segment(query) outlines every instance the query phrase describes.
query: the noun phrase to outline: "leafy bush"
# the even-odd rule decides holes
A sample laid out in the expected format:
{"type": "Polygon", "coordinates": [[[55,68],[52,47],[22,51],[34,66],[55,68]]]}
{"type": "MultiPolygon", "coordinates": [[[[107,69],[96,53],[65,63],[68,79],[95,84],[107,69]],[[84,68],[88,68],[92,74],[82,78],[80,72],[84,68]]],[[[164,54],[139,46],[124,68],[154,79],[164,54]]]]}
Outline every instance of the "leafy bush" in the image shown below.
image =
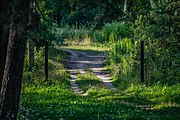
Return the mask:
{"type": "MultiPolygon", "coordinates": [[[[148,21],[152,19],[148,16],[139,16],[133,26],[132,32],[133,30],[134,34],[134,41],[137,41],[138,45],[142,39],[145,43],[145,78],[147,83],[150,84],[158,82],[160,82],[164,84],[169,83],[167,84],[172,84],[179,83],[179,77],[178,73],[180,70],[178,66],[179,62],[178,58],[179,54],[178,49],[179,49],[177,43],[178,45],[178,40],[176,37],[178,36],[172,36],[168,35],[168,37],[166,36],[156,36],[153,32],[155,28],[156,30],[156,31],[160,32],[162,31],[158,29],[165,26],[163,25],[155,26],[149,23],[148,21]]],[[[135,50],[140,54],[140,49],[138,46],[135,50]]]]}
{"type": "Polygon", "coordinates": [[[98,11],[99,10],[93,9],[82,9],[80,10],[76,10],[78,11],[71,12],[68,18],[68,24],[71,26],[79,26],[77,27],[87,26],[88,28],[90,22],[92,24],[94,22],[94,18],[96,15],[98,11]]]}
{"type": "Polygon", "coordinates": [[[132,81],[132,76],[134,73],[133,69],[135,64],[136,60],[135,61],[136,54],[133,50],[135,45],[133,44],[131,39],[127,38],[125,38],[121,40],[115,40],[114,36],[112,33],[110,36],[110,49],[108,54],[106,58],[107,58],[107,64],[111,65],[110,66],[110,68],[115,79],[125,80],[129,82],[130,82],[130,78],[132,81]]]}
{"type": "MultiPolygon", "coordinates": [[[[23,74],[23,84],[24,86],[28,85],[32,85],[33,84],[37,86],[40,86],[45,84],[48,85],[62,84],[67,83],[70,77],[67,71],[62,64],[58,63],[60,62],[57,57],[58,56],[60,56],[61,55],[60,50],[58,51],[59,53],[59,55],[56,53],[55,55],[54,51],[56,50],[57,53],[57,50],[58,49],[56,49],[51,48],[50,53],[49,55],[51,59],[50,58],[48,62],[49,66],[48,65],[49,73],[49,77],[48,81],[45,81],[45,74],[44,69],[45,71],[44,60],[44,50],[45,49],[41,48],[37,51],[36,49],[35,51],[34,58],[35,56],[34,66],[32,71],[29,71],[28,68],[29,62],[28,57],[28,53],[25,57],[25,61],[24,62],[25,68],[23,74]]],[[[63,53],[62,55],[63,55],[67,53],[63,53]]],[[[64,55],[66,56],[68,55],[64,55]]]]}
{"type": "Polygon", "coordinates": [[[131,31],[133,31],[133,35],[134,37],[129,40],[127,38],[120,40],[122,39],[117,39],[113,32],[109,35],[110,45],[110,49],[109,53],[107,57],[107,61],[109,64],[113,74],[116,79],[121,80],[125,80],[129,82],[136,82],[138,79],[140,82],[140,73],[139,75],[140,69],[140,41],[144,41],[145,61],[145,83],[149,85],[159,82],[163,84],[170,84],[172,85],[180,82],[179,79],[179,74],[178,74],[180,70],[178,66],[179,62],[178,58],[179,54],[178,45],[178,41],[175,36],[164,37],[158,36],[160,37],[154,36],[154,35],[152,31],[158,27],[159,26],[155,26],[148,23],[149,17],[147,16],[139,16],[135,22],[131,27],[131,31]]]}
{"type": "Polygon", "coordinates": [[[115,22],[111,23],[104,24],[106,25],[103,27],[102,28],[98,33],[95,33],[95,37],[96,41],[103,43],[108,42],[109,42],[109,36],[112,34],[114,34],[115,39],[124,38],[124,37],[128,37],[130,33],[128,29],[125,24],[118,22],[115,22]]]}

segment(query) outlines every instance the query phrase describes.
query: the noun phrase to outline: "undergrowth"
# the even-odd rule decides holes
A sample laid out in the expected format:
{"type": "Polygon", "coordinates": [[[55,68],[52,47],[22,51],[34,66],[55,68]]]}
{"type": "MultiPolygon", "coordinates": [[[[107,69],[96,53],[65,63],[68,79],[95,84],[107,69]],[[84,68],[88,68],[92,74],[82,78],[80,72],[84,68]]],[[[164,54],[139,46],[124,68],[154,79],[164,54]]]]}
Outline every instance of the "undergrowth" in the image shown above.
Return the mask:
{"type": "MultiPolygon", "coordinates": [[[[148,70],[154,70],[154,72],[148,74],[154,76],[145,76],[149,79],[143,84],[139,82],[139,57],[138,53],[139,51],[138,47],[139,43],[133,40],[133,38],[123,38],[129,36],[129,33],[123,24],[114,23],[113,25],[108,24],[103,28],[104,30],[99,32],[93,36],[87,31],[79,31],[73,30],[72,32],[72,36],[67,37],[66,34],[71,34],[66,30],[62,39],[65,40],[65,45],[71,45],[61,47],[61,48],[74,50],[83,52],[90,55],[99,54],[105,51],[110,51],[105,55],[107,55],[106,63],[111,71],[111,75],[115,77],[113,83],[117,90],[115,91],[105,88],[101,80],[100,80],[92,74],[88,72],[87,74],[77,75],[77,83],[80,89],[84,90],[89,95],[85,96],[78,95],[72,92],[69,79],[71,79],[67,71],[61,63],[59,62],[64,59],[69,59],[70,54],[59,49],[60,47],[54,48],[50,48],[49,73],[49,79],[46,83],[44,80],[44,63],[43,59],[44,53],[43,49],[35,52],[35,64],[32,72],[28,72],[28,58],[26,55],[22,92],[20,102],[20,108],[18,116],[18,120],[28,120],[26,119],[35,120],[79,120],[179,120],[180,116],[180,84],[166,84],[159,82],[149,81],[161,75],[158,71],[155,66],[158,62],[152,66],[148,70]],[[98,43],[94,43],[96,40],[102,42],[109,41],[106,45],[98,43]],[[115,32],[112,33],[113,27],[118,27],[115,32]],[[121,33],[119,33],[119,28],[122,28],[121,33]],[[98,37],[93,41],[93,37],[98,37]],[[71,41],[75,39],[75,42],[71,41]]],[[[145,48],[147,55],[155,51],[161,51],[161,49],[155,49],[155,46],[159,46],[157,42],[152,43],[148,42],[145,48]]],[[[152,58],[148,57],[149,63],[154,63],[152,58]]],[[[160,54],[153,54],[156,58],[160,54]]],[[[135,31],[139,34],[143,32],[135,31]]],[[[167,52],[170,58],[170,56],[167,50],[163,55],[167,52]]],[[[174,72],[173,74],[169,77],[173,78],[174,72]]],[[[175,63],[172,67],[176,68],[175,63]]],[[[161,57],[157,60],[161,61],[161,57]]],[[[166,65],[163,70],[168,67],[166,65]]],[[[146,64],[151,65],[153,64],[146,64]]]]}
{"type": "Polygon", "coordinates": [[[67,71],[61,63],[60,65],[60,60],[63,59],[68,59],[68,53],[66,53],[62,51],[58,50],[54,48],[51,48],[50,52],[49,50],[49,57],[50,59],[48,61],[49,77],[48,81],[45,81],[45,75],[44,68],[45,70],[44,61],[44,49],[41,48],[41,49],[37,51],[35,49],[35,56],[34,54],[35,60],[34,66],[31,72],[30,70],[29,72],[28,67],[28,55],[26,55],[25,60],[25,68],[23,74],[23,86],[31,85],[32,84],[41,86],[42,85],[45,83],[51,85],[60,84],[68,81],[70,77],[67,71]]]}
{"type": "MultiPolygon", "coordinates": [[[[50,64],[51,78],[49,82],[44,82],[42,75],[33,79],[34,82],[30,82],[26,79],[23,81],[24,85],[22,89],[21,97],[20,102],[20,107],[18,115],[18,120],[28,120],[26,119],[35,120],[58,120],[56,119],[65,120],[116,120],[178,120],[180,116],[179,114],[180,110],[179,99],[180,94],[179,90],[180,86],[179,84],[172,86],[157,84],[153,86],[147,86],[139,83],[133,84],[126,83],[125,81],[115,81],[116,84],[114,84],[117,90],[115,91],[107,89],[103,86],[101,81],[89,72],[86,74],[78,75],[77,83],[81,89],[83,89],[89,94],[86,96],[81,96],[72,92],[70,87],[68,75],[66,71],[61,64],[57,63],[57,61],[54,57],[54,59],[50,60],[50,64]],[[57,78],[54,76],[57,72],[58,74],[57,78]],[[63,77],[66,78],[64,82],[62,81],[63,77]]],[[[41,62],[39,62],[37,67],[43,69],[41,62]]],[[[35,76],[41,73],[37,70],[36,70],[35,76]]]]}
{"type": "Polygon", "coordinates": [[[180,110],[177,104],[170,105],[159,101],[164,101],[163,98],[164,96],[160,94],[159,87],[155,88],[151,88],[140,86],[130,86],[127,90],[123,91],[112,91],[107,89],[101,88],[93,88],[89,89],[89,95],[85,96],[81,96],[73,93],[71,90],[69,85],[65,84],[50,86],[43,85],[38,87],[32,85],[23,89],[21,96],[20,108],[18,118],[20,120],[30,119],[33,120],[41,119],[46,120],[50,119],[51,120],[55,120],[59,119],[64,120],[76,120],[80,119],[93,120],[125,120],[123,119],[132,120],[146,120],[144,119],[153,120],[178,120],[180,116],[179,115],[180,110]],[[154,95],[150,96],[151,92],[154,92],[154,95]]]}

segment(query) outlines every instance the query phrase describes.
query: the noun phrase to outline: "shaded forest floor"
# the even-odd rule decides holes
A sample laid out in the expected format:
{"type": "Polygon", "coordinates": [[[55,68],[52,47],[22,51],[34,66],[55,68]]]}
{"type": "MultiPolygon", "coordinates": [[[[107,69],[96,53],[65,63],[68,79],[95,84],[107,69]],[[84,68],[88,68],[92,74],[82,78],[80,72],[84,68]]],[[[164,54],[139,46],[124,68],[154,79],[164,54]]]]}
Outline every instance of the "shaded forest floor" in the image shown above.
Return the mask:
{"type": "Polygon", "coordinates": [[[64,74],[60,77],[54,77],[50,78],[49,82],[45,82],[42,80],[35,80],[29,84],[24,83],[28,81],[24,81],[21,97],[20,107],[18,119],[21,120],[29,119],[30,120],[58,120],[56,119],[65,120],[131,120],[178,120],[180,117],[179,93],[180,85],[176,85],[165,88],[163,85],[157,85],[152,87],[148,87],[143,85],[131,85],[125,89],[121,89],[114,83],[115,90],[109,89],[104,83],[103,85],[103,80],[96,76],[101,74],[108,75],[107,78],[109,78],[108,70],[103,68],[102,60],[104,60],[104,49],[96,49],[89,47],[85,47],[83,48],[71,47],[67,48],[60,49],[54,49],[52,53],[51,64],[56,64],[49,67],[52,67],[50,74],[57,75],[54,73],[60,74],[64,74]],[[78,93],[72,91],[72,85],[70,81],[75,74],[76,81],[74,81],[80,90],[87,94],[83,96],[78,93]],[[63,67],[57,68],[59,63],[65,64],[65,68],[63,67]],[[66,58],[59,58],[58,55],[61,54],[65,54],[66,58]],[[174,101],[169,101],[168,97],[176,97],[174,101]],[[169,91],[174,91],[173,95],[169,94],[168,95],[169,91]],[[100,68],[101,72],[97,71],[97,69],[100,68]],[[92,56],[92,59],[89,57],[92,56]],[[96,71],[93,71],[94,68],[96,71]]]}

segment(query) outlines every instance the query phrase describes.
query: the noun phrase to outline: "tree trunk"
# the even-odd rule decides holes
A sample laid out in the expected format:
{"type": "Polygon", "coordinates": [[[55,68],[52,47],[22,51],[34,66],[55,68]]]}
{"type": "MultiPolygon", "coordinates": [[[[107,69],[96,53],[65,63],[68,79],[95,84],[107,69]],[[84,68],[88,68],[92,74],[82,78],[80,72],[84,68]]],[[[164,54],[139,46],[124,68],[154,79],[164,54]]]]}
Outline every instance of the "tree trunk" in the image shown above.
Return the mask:
{"type": "Polygon", "coordinates": [[[34,46],[32,42],[32,40],[33,39],[29,38],[29,71],[33,71],[32,70],[34,66],[34,46]]]}
{"type": "Polygon", "coordinates": [[[0,119],[3,120],[14,120],[16,119],[19,105],[20,92],[21,88],[22,75],[23,71],[24,55],[25,51],[26,35],[24,31],[26,30],[28,17],[28,12],[29,2],[25,0],[16,0],[11,3],[13,5],[14,9],[12,10],[11,17],[12,19],[10,27],[9,37],[8,41],[7,54],[2,84],[0,102],[0,119]]]}
{"type": "Polygon", "coordinates": [[[8,2],[4,0],[2,0],[0,3],[0,16],[1,14],[0,19],[0,90],[1,88],[2,82],[4,71],[5,63],[6,59],[7,47],[8,42],[9,26],[9,21],[6,19],[8,15],[9,18],[9,12],[10,8],[8,9],[7,10],[8,6],[8,2]]]}
{"type": "Polygon", "coordinates": [[[7,34],[8,32],[7,31],[3,32],[5,31],[2,31],[1,27],[2,28],[0,25],[0,33],[2,33],[0,36],[0,88],[1,90],[3,76],[4,72],[5,63],[6,59],[7,47],[8,39],[5,39],[9,36],[7,34]]]}
{"type": "Polygon", "coordinates": [[[126,13],[128,13],[127,6],[127,0],[124,0],[124,13],[128,14],[126,13]]]}
{"type": "MultiPolygon", "coordinates": [[[[30,36],[29,41],[29,71],[33,71],[32,70],[34,66],[34,47],[32,38],[30,36]]],[[[31,29],[33,28],[33,18],[34,20],[33,15],[34,9],[35,9],[33,5],[34,4],[34,0],[30,0],[29,15],[29,20],[28,24],[31,29]]]]}

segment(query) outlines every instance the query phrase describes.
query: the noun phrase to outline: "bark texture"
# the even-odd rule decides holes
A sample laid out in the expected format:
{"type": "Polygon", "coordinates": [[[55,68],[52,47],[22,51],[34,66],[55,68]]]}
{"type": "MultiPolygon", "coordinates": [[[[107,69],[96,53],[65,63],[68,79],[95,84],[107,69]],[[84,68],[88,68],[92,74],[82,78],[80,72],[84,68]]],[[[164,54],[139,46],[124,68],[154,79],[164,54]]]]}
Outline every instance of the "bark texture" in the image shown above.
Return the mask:
{"type": "Polygon", "coordinates": [[[31,38],[29,38],[29,71],[33,71],[32,70],[34,66],[34,47],[33,42],[31,38]]]}
{"type": "MultiPolygon", "coordinates": [[[[29,71],[33,71],[32,70],[34,66],[34,48],[33,39],[31,37],[33,36],[29,37],[29,71]]],[[[34,4],[34,0],[30,0],[30,4],[29,15],[29,20],[28,25],[32,30],[33,26],[33,20],[34,22],[33,13],[35,12],[35,8],[33,4],[34,4]]]]}
{"type": "Polygon", "coordinates": [[[4,70],[6,58],[7,49],[7,45],[8,39],[7,41],[8,34],[7,36],[8,32],[7,31],[3,32],[1,28],[2,28],[0,25],[0,33],[2,33],[0,36],[0,89],[2,85],[2,82],[4,70]]]}
{"type": "Polygon", "coordinates": [[[0,3],[0,16],[1,14],[0,19],[0,87],[1,89],[3,75],[4,71],[5,63],[6,59],[7,47],[8,42],[9,26],[9,22],[11,22],[6,19],[9,18],[10,10],[11,8],[9,6],[8,2],[6,0],[2,0],[0,3]],[[8,7],[9,9],[7,9],[8,7]]]}
{"type": "Polygon", "coordinates": [[[9,35],[7,51],[7,54],[5,66],[3,77],[1,90],[0,105],[0,119],[3,120],[14,120],[16,119],[19,105],[20,92],[21,88],[22,75],[23,71],[24,55],[25,51],[26,35],[25,33],[27,26],[28,14],[28,10],[29,4],[28,0],[13,0],[12,4],[10,5],[14,5],[11,14],[11,22],[9,35]]]}

